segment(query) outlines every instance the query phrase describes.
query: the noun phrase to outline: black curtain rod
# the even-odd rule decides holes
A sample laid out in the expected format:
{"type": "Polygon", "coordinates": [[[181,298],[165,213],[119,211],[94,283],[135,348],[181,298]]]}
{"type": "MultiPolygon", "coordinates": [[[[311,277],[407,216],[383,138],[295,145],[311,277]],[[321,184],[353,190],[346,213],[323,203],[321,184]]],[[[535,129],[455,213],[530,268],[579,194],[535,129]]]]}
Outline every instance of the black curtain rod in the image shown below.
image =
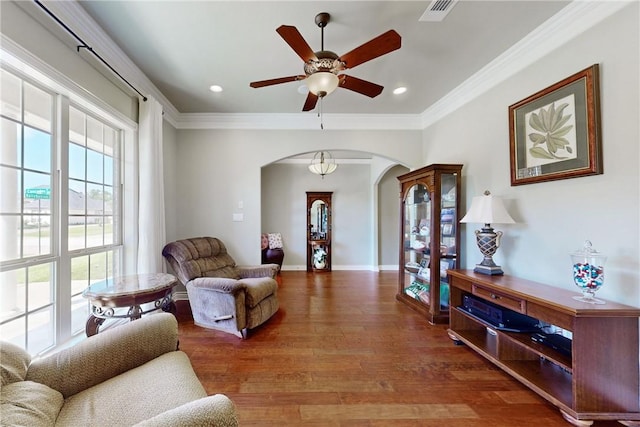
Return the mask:
{"type": "Polygon", "coordinates": [[[65,24],[47,8],[38,0],[33,1],[39,6],[53,19],[61,26],[79,42],[82,44],[76,47],[78,52],[79,52],[81,48],[87,49],[90,52],[98,59],[132,89],[142,97],[144,102],[146,102],[147,98],[107,62],[78,36],[76,33],[65,24]]]}

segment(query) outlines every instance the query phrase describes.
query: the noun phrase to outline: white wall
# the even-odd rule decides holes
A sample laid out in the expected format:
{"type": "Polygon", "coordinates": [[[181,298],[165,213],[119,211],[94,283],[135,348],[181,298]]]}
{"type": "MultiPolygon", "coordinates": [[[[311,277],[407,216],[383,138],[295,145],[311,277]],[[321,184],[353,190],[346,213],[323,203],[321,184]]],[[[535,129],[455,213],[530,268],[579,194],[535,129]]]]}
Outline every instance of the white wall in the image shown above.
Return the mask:
{"type": "Polygon", "coordinates": [[[370,269],[372,265],[371,253],[370,249],[373,243],[370,202],[371,204],[370,166],[366,164],[351,164],[342,162],[338,159],[339,166],[335,172],[322,178],[309,172],[307,163],[289,164],[291,163],[266,165],[262,170],[262,232],[281,232],[284,240],[285,257],[283,269],[291,269],[302,270],[306,269],[306,226],[306,191],[332,191],[332,266],[333,270],[346,269],[370,269]]]}
{"type": "MultiPolygon", "coordinates": [[[[262,231],[261,167],[293,155],[321,150],[333,150],[346,149],[368,152],[393,160],[398,163],[418,167],[422,154],[421,131],[326,131],[198,130],[178,130],[177,169],[177,205],[181,211],[178,217],[177,238],[209,235],[216,236],[223,240],[239,264],[254,264],[260,262],[259,236],[262,231]],[[232,222],[233,213],[243,213],[243,222],[232,222]]],[[[360,212],[335,212],[334,217],[335,229],[350,227],[351,222],[359,221],[360,212]]],[[[361,262],[352,254],[344,242],[335,247],[334,254],[344,260],[344,265],[361,262]]],[[[367,173],[361,190],[371,194],[372,188],[370,177],[367,173]]],[[[291,190],[293,183],[285,180],[281,184],[283,189],[291,190]]],[[[300,211],[302,217],[295,220],[306,221],[304,206],[300,211]]],[[[304,192],[315,188],[304,188],[299,202],[304,203],[304,192]]],[[[285,262],[295,262],[286,257],[285,262]]],[[[334,199],[334,203],[340,203],[339,199],[334,199]]],[[[290,209],[300,209],[295,205],[290,209]]]]}
{"type": "MultiPolygon", "coordinates": [[[[640,231],[639,116],[639,56],[638,3],[634,2],[619,12],[480,97],[426,129],[424,133],[424,163],[463,162],[463,198],[469,207],[471,198],[487,189],[505,199],[507,207],[518,224],[495,227],[505,232],[501,247],[494,259],[509,274],[577,291],[572,281],[569,253],[581,247],[586,239],[591,240],[595,248],[609,256],[605,270],[605,285],[598,294],[605,298],[633,305],[640,305],[640,231]],[[532,94],[594,64],[600,63],[600,84],[604,175],[510,187],[508,107],[532,94]]],[[[470,269],[481,260],[473,232],[475,225],[462,225],[462,265],[470,269]]],[[[553,34],[549,34],[549,43],[553,43],[553,34]]]]}
{"type": "Polygon", "coordinates": [[[278,163],[265,166],[262,170],[262,232],[279,232],[283,235],[285,254],[283,269],[302,270],[306,269],[306,191],[333,191],[333,250],[332,262],[334,270],[346,269],[359,270],[398,269],[399,184],[396,178],[399,174],[407,172],[408,168],[400,166],[389,160],[375,156],[368,161],[361,159],[340,159],[340,151],[332,152],[337,157],[338,169],[323,179],[308,172],[308,162],[278,163]]]}
{"type": "Polygon", "coordinates": [[[400,205],[400,187],[397,177],[410,171],[406,167],[398,165],[387,171],[380,181],[378,186],[380,206],[379,209],[379,233],[380,237],[379,254],[379,263],[381,269],[397,269],[399,261],[400,205]]]}

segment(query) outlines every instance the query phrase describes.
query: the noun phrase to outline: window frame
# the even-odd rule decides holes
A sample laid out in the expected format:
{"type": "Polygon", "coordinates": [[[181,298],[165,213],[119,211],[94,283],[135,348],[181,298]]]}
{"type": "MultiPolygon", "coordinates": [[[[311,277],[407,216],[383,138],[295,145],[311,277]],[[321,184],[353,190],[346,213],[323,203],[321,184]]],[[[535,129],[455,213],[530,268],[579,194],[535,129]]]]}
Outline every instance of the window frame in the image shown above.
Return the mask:
{"type": "MultiPolygon", "coordinates": [[[[54,265],[51,279],[54,283],[54,346],[32,355],[42,354],[64,345],[71,340],[76,340],[84,337],[84,329],[73,334],[71,320],[72,299],[71,272],[71,259],[80,256],[111,253],[119,267],[113,270],[113,274],[134,274],[136,270],[137,236],[137,166],[136,162],[137,144],[137,124],[126,118],[116,110],[82,91],[78,94],[77,88],[59,83],[60,76],[45,67],[46,73],[17,58],[0,47],[0,68],[38,88],[54,95],[52,106],[51,195],[51,219],[50,223],[51,253],[1,262],[0,271],[10,271],[50,262],[54,265]],[[119,203],[113,205],[113,223],[118,222],[118,229],[111,244],[70,251],[68,243],[68,182],[69,110],[71,106],[117,131],[120,166],[115,168],[118,175],[114,177],[113,193],[119,193],[119,203]]],[[[23,205],[20,213],[25,214],[23,205]]]]}

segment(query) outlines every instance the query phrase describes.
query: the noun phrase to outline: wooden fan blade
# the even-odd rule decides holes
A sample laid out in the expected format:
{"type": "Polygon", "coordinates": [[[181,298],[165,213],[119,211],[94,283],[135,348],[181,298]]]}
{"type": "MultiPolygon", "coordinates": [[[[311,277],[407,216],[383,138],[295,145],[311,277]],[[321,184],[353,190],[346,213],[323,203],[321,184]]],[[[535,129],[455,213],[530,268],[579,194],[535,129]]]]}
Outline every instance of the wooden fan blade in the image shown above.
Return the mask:
{"type": "Polygon", "coordinates": [[[275,30],[298,55],[305,63],[311,60],[318,60],[315,54],[308,44],[299,32],[296,27],[292,26],[282,25],[275,30]]]}
{"type": "Polygon", "coordinates": [[[284,83],[302,80],[307,77],[303,75],[298,75],[294,76],[291,76],[259,81],[249,83],[251,87],[256,88],[284,83]]]}
{"type": "Polygon", "coordinates": [[[341,56],[338,60],[344,63],[344,69],[352,68],[363,63],[398,49],[401,47],[401,37],[395,30],[390,30],[388,31],[341,56]]]}
{"type": "Polygon", "coordinates": [[[339,87],[345,88],[372,98],[375,97],[381,93],[384,87],[374,83],[360,79],[351,76],[343,75],[339,75],[340,82],[339,87]]]}
{"type": "Polygon", "coordinates": [[[311,92],[309,92],[304,105],[302,111],[310,111],[314,109],[318,100],[318,96],[316,95],[311,92]]]}

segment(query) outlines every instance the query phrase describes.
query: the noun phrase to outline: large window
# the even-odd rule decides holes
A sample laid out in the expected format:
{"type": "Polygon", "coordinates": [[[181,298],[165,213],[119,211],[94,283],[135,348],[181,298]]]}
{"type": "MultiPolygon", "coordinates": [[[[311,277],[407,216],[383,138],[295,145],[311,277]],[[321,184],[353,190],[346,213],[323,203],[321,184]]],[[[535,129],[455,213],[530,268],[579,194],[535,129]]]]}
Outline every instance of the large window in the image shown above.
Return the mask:
{"type": "Polygon", "coordinates": [[[40,353],[82,331],[90,309],[81,292],[91,283],[111,277],[120,270],[122,236],[120,176],[122,131],[103,118],[87,113],[66,98],[3,68],[0,83],[1,121],[0,162],[0,332],[2,338],[25,348],[32,354],[40,353]]]}
{"type": "Polygon", "coordinates": [[[118,131],[99,120],[72,106],[69,110],[68,174],[68,216],[67,241],[71,259],[71,276],[72,332],[83,330],[87,315],[83,308],[86,304],[81,292],[90,284],[113,276],[115,262],[119,257],[119,251],[114,252],[112,245],[121,243],[118,217],[119,195],[115,191],[118,187],[120,148],[118,131]]]}

